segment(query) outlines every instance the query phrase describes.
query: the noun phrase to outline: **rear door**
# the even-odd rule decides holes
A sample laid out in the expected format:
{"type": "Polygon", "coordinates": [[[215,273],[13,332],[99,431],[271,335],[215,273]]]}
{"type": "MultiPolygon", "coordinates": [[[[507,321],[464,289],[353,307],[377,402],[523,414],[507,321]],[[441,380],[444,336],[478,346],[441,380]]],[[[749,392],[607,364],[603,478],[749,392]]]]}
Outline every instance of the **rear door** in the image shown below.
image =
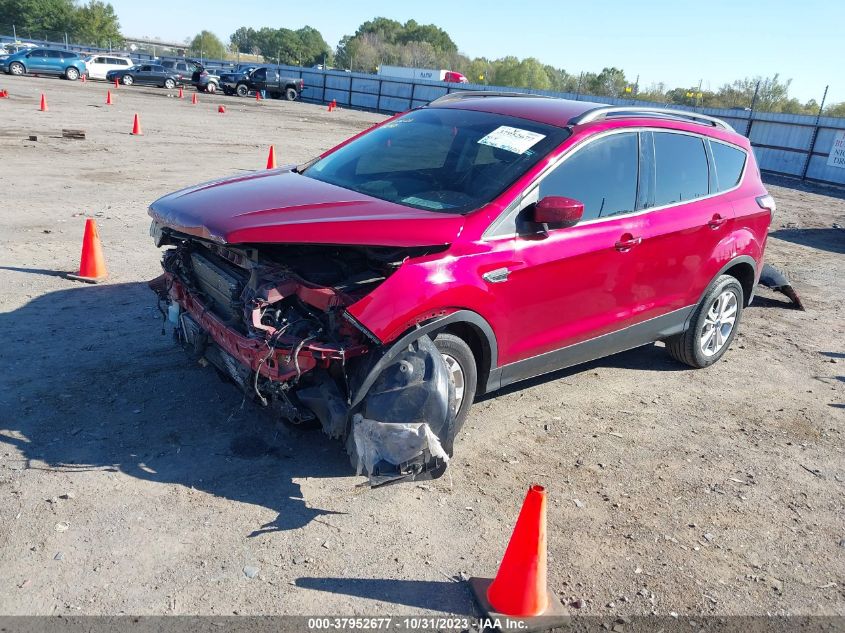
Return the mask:
{"type": "Polygon", "coordinates": [[[637,281],[644,319],[695,305],[720,265],[732,258],[731,244],[725,241],[730,234],[734,221],[734,210],[729,200],[719,194],[707,138],[693,134],[666,130],[655,130],[643,133],[651,167],[649,173],[652,191],[647,202],[646,222],[642,225],[639,265],[637,281]]]}

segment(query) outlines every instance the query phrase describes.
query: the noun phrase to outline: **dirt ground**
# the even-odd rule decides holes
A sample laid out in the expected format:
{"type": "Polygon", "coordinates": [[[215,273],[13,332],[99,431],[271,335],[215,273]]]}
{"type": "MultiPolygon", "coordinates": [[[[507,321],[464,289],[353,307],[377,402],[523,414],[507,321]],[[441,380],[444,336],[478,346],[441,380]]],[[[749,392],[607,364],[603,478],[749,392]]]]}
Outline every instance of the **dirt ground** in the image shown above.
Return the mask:
{"type": "Polygon", "coordinates": [[[383,117],[304,104],[202,96],[196,107],[160,89],[119,88],[113,106],[105,106],[106,84],[0,76],[11,97],[0,105],[0,614],[472,614],[477,612],[462,575],[494,575],[529,483],[548,487],[549,586],[574,612],[599,615],[804,614],[845,615],[845,231],[845,193],[784,183],[769,186],[779,205],[766,258],[788,272],[809,309],[791,310],[783,297],[763,289],[747,311],[733,348],[717,366],[691,371],[670,360],[658,344],[518,385],[474,405],[447,476],[434,482],[369,490],[352,471],[341,445],[321,434],[282,427],[207,369],[191,363],[161,330],[161,318],[145,282],[159,273],[159,254],[148,235],[147,205],[159,196],[197,181],[263,168],[271,142],[281,163],[304,161],[383,117]],[[91,287],[60,276],[77,266],[85,217],[97,218],[110,275],[107,283],[91,287]],[[62,140],[61,128],[86,129],[87,140],[62,140]],[[130,136],[133,113],[140,114],[144,137],[130,136]],[[42,90],[48,98],[49,113],[36,109],[42,90]]]}

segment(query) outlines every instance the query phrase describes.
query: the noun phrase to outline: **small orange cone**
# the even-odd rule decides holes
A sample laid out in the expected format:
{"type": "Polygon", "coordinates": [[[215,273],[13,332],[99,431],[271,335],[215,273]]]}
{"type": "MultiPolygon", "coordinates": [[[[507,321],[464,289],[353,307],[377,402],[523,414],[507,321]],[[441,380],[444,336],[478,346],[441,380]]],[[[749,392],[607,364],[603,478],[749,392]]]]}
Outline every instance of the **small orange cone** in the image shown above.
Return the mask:
{"type": "Polygon", "coordinates": [[[44,93],[41,93],[40,106],[40,111],[44,112],[48,111],[48,108],[46,98],[44,93]]]}
{"type": "Polygon", "coordinates": [[[111,92],[109,89],[107,92],[106,105],[113,105],[113,101],[111,92]]]}
{"type": "Polygon", "coordinates": [[[191,103],[192,105],[196,105],[198,103],[198,99],[196,94],[195,92],[192,96],[191,103]]]}
{"type": "Polygon", "coordinates": [[[79,270],[78,274],[68,274],[68,278],[94,283],[104,280],[107,276],[107,274],[101,242],[96,224],[94,218],[88,218],[86,222],[83,241],[79,270]]]}
{"type": "Polygon", "coordinates": [[[255,95],[255,99],[256,101],[260,101],[262,100],[261,93],[259,90],[256,90],[255,95]]]}
{"type": "Polygon", "coordinates": [[[117,77],[116,77],[114,81],[114,86],[116,89],[119,88],[119,81],[117,77]]]}
{"type": "Polygon", "coordinates": [[[131,134],[134,135],[144,135],[141,129],[139,117],[137,113],[134,116],[133,128],[131,134]]]}
{"type": "Polygon", "coordinates": [[[330,112],[332,112],[333,108],[332,102],[329,102],[327,107],[327,111],[330,112]]]}
{"type": "Polygon", "coordinates": [[[218,108],[218,113],[225,114],[226,111],[224,106],[223,105],[219,105],[218,108]]]}
{"type": "Polygon", "coordinates": [[[0,98],[9,98],[8,95],[8,91],[4,89],[5,90],[0,91],[0,98]]]}
{"type": "Polygon", "coordinates": [[[269,150],[266,168],[269,169],[275,169],[277,166],[274,146],[271,145],[269,150]]]}
{"type": "Polygon", "coordinates": [[[87,79],[86,80],[86,75],[87,74],[83,73],[81,75],[81,83],[86,83],[87,79]]]}
{"type": "Polygon", "coordinates": [[[180,85],[179,89],[178,96],[179,99],[183,99],[183,89],[180,85]]]}
{"type": "Polygon", "coordinates": [[[471,578],[469,582],[472,590],[483,611],[491,618],[506,618],[524,620],[525,626],[514,627],[523,630],[558,627],[566,618],[566,611],[556,596],[548,591],[546,583],[547,567],[546,534],[546,492],[542,486],[532,485],[529,489],[495,579],[471,578]]]}
{"type": "Polygon", "coordinates": [[[332,111],[336,110],[337,108],[337,104],[336,99],[333,99],[332,102],[332,111]]]}

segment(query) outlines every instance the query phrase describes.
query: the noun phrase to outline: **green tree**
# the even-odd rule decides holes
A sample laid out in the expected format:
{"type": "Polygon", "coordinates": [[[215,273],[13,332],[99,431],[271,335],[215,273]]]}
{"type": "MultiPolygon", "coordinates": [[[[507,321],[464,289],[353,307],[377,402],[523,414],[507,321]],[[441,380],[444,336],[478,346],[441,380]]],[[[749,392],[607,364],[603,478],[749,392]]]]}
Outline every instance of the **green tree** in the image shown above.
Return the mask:
{"type": "Polygon", "coordinates": [[[595,95],[617,97],[624,96],[627,82],[624,72],[616,67],[605,67],[599,74],[594,76],[587,85],[588,92],[595,95]]]}
{"type": "Polygon", "coordinates": [[[295,32],[301,43],[301,47],[302,65],[311,66],[317,64],[331,64],[333,60],[333,53],[331,48],[317,29],[306,25],[295,32]]]}
{"type": "Polygon", "coordinates": [[[78,42],[103,47],[111,45],[119,46],[122,41],[119,21],[112,5],[98,0],[91,0],[88,4],[80,6],[76,11],[74,17],[74,39],[78,42]]]}
{"type": "Polygon", "coordinates": [[[35,38],[46,36],[57,39],[65,33],[72,34],[74,27],[74,14],[76,9],[73,0],[0,0],[0,24],[7,25],[14,25],[19,36],[31,36],[35,38]]]}
{"type": "Polygon", "coordinates": [[[249,27],[239,27],[230,37],[230,42],[233,50],[242,53],[251,54],[257,49],[255,41],[256,31],[249,27]]]}
{"type": "Polygon", "coordinates": [[[222,41],[214,34],[207,30],[203,30],[192,39],[189,45],[190,54],[206,59],[221,59],[225,58],[226,48],[222,41]]]}

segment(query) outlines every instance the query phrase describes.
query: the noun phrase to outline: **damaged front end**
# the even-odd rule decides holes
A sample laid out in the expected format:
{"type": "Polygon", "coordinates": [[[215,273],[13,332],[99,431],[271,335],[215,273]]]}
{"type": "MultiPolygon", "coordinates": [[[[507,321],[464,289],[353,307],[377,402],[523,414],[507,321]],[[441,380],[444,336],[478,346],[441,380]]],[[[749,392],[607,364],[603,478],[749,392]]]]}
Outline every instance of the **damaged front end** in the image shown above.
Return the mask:
{"type": "Polygon", "coordinates": [[[372,485],[440,476],[445,470],[454,441],[455,395],[445,364],[429,336],[406,335],[391,345],[384,345],[345,310],[368,294],[397,270],[407,258],[431,253],[433,248],[412,248],[279,244],[228,246],[154,225],[152,231],[158,246],[168,246],[162,257],[163,274],[150,282],[177,342],[202,364],[208,363],[260,405],[271,407],[280,417],[296,425],[319,424],[327,435],[344,441],[356,472],[367,474],[372,485]]]}

